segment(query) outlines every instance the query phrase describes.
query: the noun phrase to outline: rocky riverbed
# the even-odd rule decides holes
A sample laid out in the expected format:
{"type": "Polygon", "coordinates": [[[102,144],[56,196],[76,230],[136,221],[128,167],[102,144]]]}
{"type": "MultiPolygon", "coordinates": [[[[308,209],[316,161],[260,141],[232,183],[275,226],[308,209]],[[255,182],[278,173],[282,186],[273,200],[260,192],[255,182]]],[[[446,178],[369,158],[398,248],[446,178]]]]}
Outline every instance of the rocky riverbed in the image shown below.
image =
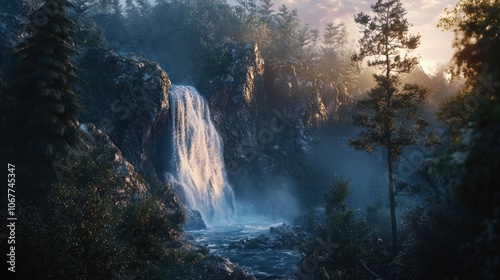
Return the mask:
{"type": "Polygon", "coordinates": [[[225,226],[210,227],[206,229],[187,232],[188,237],[198,244],[206,247],[210,250],[210,254],[228,259],[233,263],[237,264],[245,270],[249,275],[253,275],[257,279],[292,279],[301,256],[298,250],[299,244],[304,242],[307,237],[306,233],[296,226],[295,227],[280,223],[276,224],[257,222],[251,222],[242,224],[236,224],[225,226]]]}

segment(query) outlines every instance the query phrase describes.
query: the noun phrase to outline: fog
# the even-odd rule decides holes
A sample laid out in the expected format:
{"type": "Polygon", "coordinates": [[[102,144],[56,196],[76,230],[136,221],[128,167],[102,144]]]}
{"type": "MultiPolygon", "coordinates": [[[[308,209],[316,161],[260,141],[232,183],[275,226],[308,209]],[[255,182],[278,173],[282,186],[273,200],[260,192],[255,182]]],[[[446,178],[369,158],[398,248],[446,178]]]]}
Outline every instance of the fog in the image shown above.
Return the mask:
{"type": "MultiPolygon", "coordinates": [[[[285,222],[289,223],[301,213],[300,203],[295,192],[294,194],[289,179],[281,178],[276,177],[272,180],[267,182],[263,188],[257,188],[251,183],[244,186],[235,186],[237,190],[237,201],[236,205],[237,209],[237,221],[242,222],[256,220],[270,222],[285,222]]],[[[258,180],[255,180],[255,184],[258,184],[258,180]]]]}

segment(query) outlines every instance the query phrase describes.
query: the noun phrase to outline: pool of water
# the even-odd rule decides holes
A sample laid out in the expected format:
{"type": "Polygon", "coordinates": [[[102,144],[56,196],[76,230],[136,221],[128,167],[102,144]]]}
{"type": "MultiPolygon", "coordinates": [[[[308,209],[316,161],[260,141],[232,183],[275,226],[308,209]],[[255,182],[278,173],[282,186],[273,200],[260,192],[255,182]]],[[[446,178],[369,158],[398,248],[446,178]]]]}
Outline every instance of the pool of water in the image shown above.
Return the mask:
{"type": "Polygon", "coordinates": [[[247,222],[228,225],[211,227],[203,230],[189,231],[195,238],[196,243],[206,246],[210,249],[210,254],[216,255],[224,258],[228,258],[231,262],[238,264],[250,273],[255,275],[257,279],[294,279],[293,275],[297,268],[297,264],[300,259],[300,253],[294,250],[286,250],[264,249],[230,248],[230,244],[245,238],[254,238],[262,234],[269,234],[269,227],[281,225],[281,223],[247,222]]]}

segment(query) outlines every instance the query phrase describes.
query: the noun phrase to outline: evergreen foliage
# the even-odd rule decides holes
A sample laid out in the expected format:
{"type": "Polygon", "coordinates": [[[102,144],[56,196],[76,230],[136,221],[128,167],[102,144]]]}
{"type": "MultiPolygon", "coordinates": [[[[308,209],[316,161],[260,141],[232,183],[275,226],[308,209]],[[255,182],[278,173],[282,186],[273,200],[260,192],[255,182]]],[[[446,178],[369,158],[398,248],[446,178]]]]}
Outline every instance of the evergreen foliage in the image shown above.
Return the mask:
{"type": "Polygon", "coordinates": [[[377,267],[387,260],[386,247],[378,236],[374,236],[370,230],[368,221],[364,218],[357,214],[355,209],[351,208],[347,203],[347,199],[351,191],[350,182],[340,177],[336,177],[333,182],[330,188],[324,195],[325,223],[316,226],[315,234],[304,247],[303,250],[306,255],[302,262],[307,258],[314,258],[317,263],[317,268],[312,273],[313,279],[369,279],[374,272],[367,268],[367,264],[376,264],[377,267]]]}
{"type": "Polygon", "coordinates": [[[78,14],[80,16],[90,16],[94,14],[104,12],[108,12],[112,9],[113,5],[116,5],[116,1],[112,0],[74,0],[70,2],[72,3],[74,12],[78,14]]]}
{"type": "Polygon", "coordinates": [[[18,14],[22,14],[26,10],[27,6],[25,1],[0,0],[0,13],[4,13],[16,15],[18,14]]]}
{"type": "Polygon", "coordinates": [[[361,13],[355,16],[355,22],[359,24],[363,30],[363,37],[359,40],[360,48],[359,53],[353,56],[353,60],[361,61],[365,58],[374,58],[367,60],[368,65],[380,69],[383,75],[374,75],[377,86],[369,91],[368,96],[356,104],[360,112],[355,114],[353,118],[353,125],[364,128],[357,138],[349,140],[349,144],[357,149],[371,152],[378,147],[385,148],[387,152],[388,177],[389,181],[388,185],[390,205],[393,246],[396,247],[398,243],[396,217],[396,207],[395,196],[397,192],[398,184],[393,177],[394,173],[394,164],[401,155],[404,147],[415,145],[418,138],[424,135],[423,132],[428,123],[418,115],[418,110],[428,94],[428,90],[415,84],[406,84],[401,88],[398,75],[402,73],[409,73],[418,62],[417,58],[411,56],[407,53],[417,48],[421,37],[408,34],[410,25],[405,17],[406,11],[399,0],[378,0],[376,4],[371,6],[374,16],[361,13]]]}
{"type": "Polygon", "coordinates": [[[441,120],[447,124],[449,138],[449,148],[441,155],[439,163],[433,173],[444,177],[446,186],[452,190],[447,205],[430,205],[425,209],[416,209],[407,218],[409,236],[398,259],[404,268],[402,275],[407,275],[409,279],[436,278],[480,279],[497,279],[500,274],[498,269],[500,261],[498,219],[499,221],[498,178],[494,174],[498,173],[499,144],[497,139],[499,123],[498,87],[494,86],[499,77],[499,67],[497,53],[493,50],[498,44],[498,1],[472,1],[466,0],[458,2],[454,9],[448,11],[445,17],[441,19],[440,27],[455,31],[455,50],[453,70],[455,75],[463,75],[466,79],[466,85],[460,94],[442,104],[440,115],[441,120]]]}
{"type": "Polygon", "coordinates": [[[500,28],[500,2],[492,0],[479,0],[475,1],[467,0],[460,0],[453,9],[447,9],[445,16],[441,18],[438,27],[447,30],[452,30],[455,34],[455,40],[453,45],[455,49],[454,60],[454,75],[462,74],[469,79],[472,83],[477,82],[476,76],[487,73],[492,74],[498,70],[498,53],[494,51],[499,45],[498,33],[500,28]]]}
{"type": "Polygon", "coordinates": [[[462,129],[466,128],[469,122],[473,121],[475,112],[494,96],[498,98],[498,90],[492,86],[500,79],[498,61],[500,61],[498,53],[494,51],[500,47],[500,42],[498,35],[500,26],[499,17],[500,6],[498,1],[474,1],[462,0],[452,10],[448,10],[445,16],[440,20],[439,27],[445,30],[452,30],[455,34],[455,40],[453,45],[455,49],[453,71],[454,76],[458,77],[463,76],[466,80],[466,86],[460,94],[447,100],[441,107],[440,114],[440,119],[446,123],[454,140],[455,147],[458,145],[462,129]]]}
{"type": "Polygon", "coordinates": [[[394,261],[395,265],[392,272],[395,279],[452,279],[462,274],[457,274],[457,256],[458,248],[468,240],[472,235],[472,229],[473,219],[469,213],[456,201],[451,203],[442,205],[428,205],[425,207],[417,207],[411,210],[406,213],[402,223],[402,233],[405,237],[401,250],[394,261]]]}
{"type": "MultiPolygon", "coordinates": [[[[283,138],[317,144],[303,132],[307,129],[316,129],[334,114],[346,117],[354,114],[353,125],[362,129],[358,137],[348,142],[353,148],[369,152],[385,148],[389,183],[390,224],[382,204],[367,207],[366,215],[346,202],[351,191],[348,181],[337,177],[324,196],[325,223],[307,227],[312,237],[303,247],[304,259],[313,258],[318,264],[311,276],[317,279],[500,279],[500,195],[499,188],[500,158],[499,51],[499,2],[492,0],[459,0],[455,8],[447,11],[439,26],[455,32],[453,75],[466,79],[466,84],[458,94],[442,103],[445,97],[454,94],[459,85],[447,81],[442,68],[434,77],[417,68],[418,59],[410,54],[420,43],[420,35],[412,35],[401,0],[379,0],[371,6],[372,14],[360,13],[353,17],[362,29],[359,52],[351,56],[344,24],[327,23],[319,46],[319,33],[300,22],[297,10],[286,5],[276,6],[272,0],[238,0],[235,7],[222,0],[156,0],[127,0],[123,8],[119,0],[75,0],[62,6],[63,1],[18,1],[0,0],[0,13],[19,17],[31,11],[29,26],[21,43],[12,50],[7,36],[2,36],[0,57],[6,62],[0,69],[0,129],[2,136],[0,163],[13,162],[18,168],[19,190],[18,264],[22,279],[108,279],[132,277],[136,279],[203,279],[212,277],[193,271],[193,266],[205,256],[183,251],[179,238],[185,217],[170,188],[158,179],[157,170],[146,162],[139,172],[147,179],[137,179],[149,188],[147,193],[126,200],[118,191],[131,183],[124,181],[113,162],[117,150],[97,149],[90,143],[83,144],[77,117],[82,108],[73,89],[78,71],[72,61],[92,48],[116,48],[120,54],[134,52],[159,62],[175,82],[205,85],[228,74],[234,66],[234,49],[242,43],[254,42],[265,61],[265,98],[255,103],[269,111],[279,106],[293,108],[295,114],[281,134],[276,134],[276,144],[264,146],[258,153],[273,155],[280,164],[272,170],[299,184],[294,190],[310,208],[316,207],[325,179],[311,164],[305,153],[292,156],[280,145],[283,138]],[[417,144],[435,142],[433,135],[425,132],[437,103],[441,103],[439,119],[447,127],[443,143],[406,183],[397,178],[395,168],[407,151],[417,144]],[[356,88],[367,88],[367,81],[352,62],[363,63],[381,72],[373,75],[375,84],[353,107],[349,106],[356,88]],[[411,183],[422,185],[397,224],[396,219],[397,198],[411,183]],[[428,89],[407,81],[423,81],[437,91],[430,99],[428,89]],[[335,245],[318,256],[318,240],[335,245]],[[56,181],[55,164],[62,169],[63,176],[56,181]],[[342,105],[345,111],[337,111],[326,104],[342,105]],[[389,235],[396,250],[389,251],[389,235]],[[7,144],[2,138],[11,133],[7,144]]],[[[346,124],[335,121],[335,137],[346,124]]],[[[254,187],[264,191],[269,186],[261,182],[254,187]]],[[[273,162],[267,157],[258,164],[273,162]]]]}
{"type": "Polygon", "coordinates": [[[76,70],[72,62],[72,58],[75,53],[72,40],[74,34],[74,25],[67,12],[67,6],[58,5],[56,1],[50,3],[32,13],[30,19],[36,28],[18,49],[16,54],[20,65],[16,71],[17,83],[12,92],[15,102],[13,113],[13,119],[11,123],[13,132],[12,146],[16,148],[15,153],[23,162],[23,166],[31,166],[31,170],[27,172],[26,176],[33,176],[40,167],[45,170],[41,174],[51,169],[52,162],[63,162],[70,153],[77,149],[80,142],[80,130],[78,126],[77,115],[82,109],[72,87],[76,79],[76,70]]]}
{"type": "Polygon", "coordinates": [[[111,159],[116,151],[109,149],[92,149],[88,154],[77,157],[73,164],[65,169],[62,181],[55,184],[47,199],[36,204],[21,203],[21,216],[23,223],[19,229],[20,259],[22,266],[19,270],[26,279],[45,279],[49,278],[68,279],[109,279],[124,274],[134,277],[146,277],[141,279],[164,279],[165,275],[188,275],[189,267],[196,258],[189,256],[192,261],[183,261],[188,255],[177,252],[167,246],[169,241],[175,241],[182,231],[181,226],[184,219],[181,209],[171,214],[167,211],[159,198],[152,194],[140,198],[132,199],[125,203],[119,195],[119,188],[125,186],[124,178],[117,172],[111,159]],[[174,267],[174,258],[180,265],[174,267]]]}

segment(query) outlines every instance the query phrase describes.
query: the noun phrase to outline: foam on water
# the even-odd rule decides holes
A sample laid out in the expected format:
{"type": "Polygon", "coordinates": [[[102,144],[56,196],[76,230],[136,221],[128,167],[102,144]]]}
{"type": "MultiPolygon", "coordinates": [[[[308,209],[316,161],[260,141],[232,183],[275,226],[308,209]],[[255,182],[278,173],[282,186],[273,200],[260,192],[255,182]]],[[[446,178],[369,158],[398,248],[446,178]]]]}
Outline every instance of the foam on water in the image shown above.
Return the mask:
{"type": "Polygon", "coordinates": [[[209,225],[225,224],[229,223],[234,219],[235,211],[234,193],[227,180],[223,157],[223,146],[221,138],[212,122],[208,105],[195,88],[188,86],[173,86],[170,91],[173,128],[174,171],[173,178],[181,189],[179,194],[184,203],[190,208],[200,212],[205,222],[209,225]]]}

